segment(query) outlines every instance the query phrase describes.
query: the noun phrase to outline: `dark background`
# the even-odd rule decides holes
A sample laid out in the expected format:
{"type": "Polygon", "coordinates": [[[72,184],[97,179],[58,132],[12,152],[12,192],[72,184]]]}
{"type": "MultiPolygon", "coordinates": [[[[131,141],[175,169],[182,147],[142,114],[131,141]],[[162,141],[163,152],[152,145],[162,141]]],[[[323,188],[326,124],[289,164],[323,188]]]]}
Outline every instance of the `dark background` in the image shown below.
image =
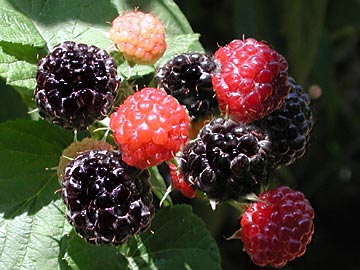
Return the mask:
{"type": "MultiPolygon", "coordinates": [[[[266,0],[235,0],[219,1],[201,0],[193,1],[176,1],[190,22],[195,32],[202,34],[200,40],[207,51],[213,53],[218,48],[237,38],[250,37],[265,41],[281,53],[288,59],[290,73],[312,97],[312,108],[315,118],[315,123],[309,148],[305,156],[287,168],[283,168],[276,172],[276,180],[280,183],[301,190],[311,202],[315,210],[315,235],[304,256],[289,263],[284,269],[295,269],[299,270],[310,269],[360,269],[359,224],[356,219],[360,208],[360,67],[360,2],[353,0],[338,1],[312,0],[266,0]]],[[[209,210],[209,206],[195,201],[194,208],[197,213],[202,216],[219,243],[224,270],[247,269],[263,269],[250,263],[249,257],[242,251],[242,242],[235,240],[226,240],[239,226],[239,218],[234,210],[224,205],[214,213],[209,210]]]]}

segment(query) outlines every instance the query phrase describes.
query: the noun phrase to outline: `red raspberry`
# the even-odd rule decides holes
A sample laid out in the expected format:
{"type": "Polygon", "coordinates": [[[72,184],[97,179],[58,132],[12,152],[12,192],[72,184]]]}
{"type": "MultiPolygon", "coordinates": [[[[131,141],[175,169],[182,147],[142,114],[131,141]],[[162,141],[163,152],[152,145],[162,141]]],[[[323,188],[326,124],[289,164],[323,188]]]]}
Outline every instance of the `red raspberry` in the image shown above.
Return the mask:
{"type": "Polygon", "coordinates": [[[177,190],[181,191],[181,192],[185,197],[192,198],[196,197],[196,190],[195,186],[186,180],[180,170],[178,170],[176,166],[172,163],[169,163],[170,175],[172,187],[177,190]]]}
{"type": "Polygon", "coordinates": [[[290,89],[287,81],[288,75],[288,65],[285,58],[267,45],[252,38],[242,40],[234,40],[227,45],[216,50],[215,57],[221,65],[221,71],[212,77],[212,81],[220,109],[224,114],[228,113],[234,120],[246,123],[262,118],[281,106],[290,89]]]}
{"type": "Polygon", "coordinates": [[[112,23],[112,26],[110,30],[110,38],[116,45],[118,49],[123,55],[128,62],[132,65],[135,63],[140,64],[154,64],[163,54],[167,47],[165,36],[165,29],[162,23],[158,18],[151,14],[138,11],[128,12],[115,18],[112,23]]]}
{"type": "Polygon", "coordinates": [[[189,128],[189,117],[184,106],[180,105],[176,99],[161,89],[149,88],[143,88],[142,90],[128,97],[120,107],[110,116],[110,127],[114,132],[114,137],[115,141],[119,146],[123,154],[123,160],[130,165],[143,169],[152,166],[157,165],[164,161],[170,160],[188,140],[189,128]]]}
{"type": "Polygon", "coordinates": [[[304,196],[302,192],[293,190],[288,187],[281,186],[272,190],[262,193],[259,197],[262,201],[251,204],[243,215],[241,221],[242,228],[240,234],[246,251],[249,255],[254,263],[259,266],[264,266],[268,264],[274,267],[282,267],[289,261],[304,254],[306,249],[306,245],[311,241],[314,230],[313,217],[314,219],[314,211],[309,202],[304,196]]]}

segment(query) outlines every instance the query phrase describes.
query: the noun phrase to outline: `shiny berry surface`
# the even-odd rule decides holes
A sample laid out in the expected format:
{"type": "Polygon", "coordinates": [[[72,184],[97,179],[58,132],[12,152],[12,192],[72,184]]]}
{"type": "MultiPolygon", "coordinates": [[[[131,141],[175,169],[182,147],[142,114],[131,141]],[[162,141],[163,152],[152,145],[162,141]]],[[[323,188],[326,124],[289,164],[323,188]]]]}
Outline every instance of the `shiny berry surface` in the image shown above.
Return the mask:
{"type": "Polygon", "coordinates": [[[288,262],[304,254],[306,250],[306,246],[311,242],[314,231],[314,225],[313,221],[314,215],[314,211],[309,202],[305,197],[303,193],[284,186],[281,186],[258,195],[262,202],[256,202],[251,204],[242,216],[241,221],[241,238],[244,244],[245,251],[249,254],[252,260],[256,265],[263,266],[270,265],[274,267],[282,267],[288,262]]]}
{"type": "Polygon", "coordinates": [[[122,244],[130,237],[147,229],[152,219],[154,212],[154,208],[152,202],[152,195],[150,185],[150,174],[148,170],[142,170],[129,166],[122,160],[121,153],[117,151],[96,150],[91,150],[80,154],[65,168],[65,172],[62,182],[62,197],[64,202],[67,207],[67,217],[70,223],[81,238],[92,244],[107,244],[118,245],[122,244]]]}
{"type": "Polygon", "coordinates": [[[188,140],[189,134],[189,117],[184,106],[180,105],[176,99],[163,90],[154,88],[145,88],[128,97],[120,107],[111,115],[110,126],[114,133],[114,137],[115,141],[119,146],[123,154],[124,161],[133,166],[140,168],[145,168],[159,164],[164,161],[170,160],[181,148],[188,140]]]}
{"type": "Polygon", "coordinates": [[[289,77],[289,83],[291,86],[291,91],[286,97],[282,107],[262,119],[257,121],[256,124],[267,130],[271,134],[272,148],[272,156],[269,165],[270,166],[275,169],[281,166],[289,166],[304,155],[308,147],[311,133],[314,123],[313,114],[310,105],[310,99],[308,94],[302,90],[301,85],[297,84],[293,78],[289,77]]]}
{"type": "Polygon", "coordinates": [[[117,75],[117,66],[115,62],[106,51],[92,45],[80,44],[70,41],[66,41],[54,47],[53,51],[39,61],[37,69],[36,79],[35,100],[41,116],[50,122],[68,129],[85,129],[96,121],[105,117],[110,111],[117,93],[119,82],[117,75]]]}
{"type": "Polygon", "coordinates": [[[182,174],[183,173],[179,170],[177,168],[173,163],[169,163],[170,174],[171,182],[173,188],[180,191],[185,197],[192,198],[196,197],[196,190],[195,186],[186,180],[182,174]]]}
{"type": "Polygon", "coordinates": [[[212,114],[218,109],[218,104],[213,90],[211,78],[212,74],[216,72],[217,66],[212,56],[208,54],[193,52],[177,55],[160,67],[158,69],[155,75],[155,79],[158,84],[158,87],[164,88],[168,94],[173,95],[178,100],[180,104],[185,105],[193,121],[198,119],[212,114]]]}
{"type": "Polygon", "coordinates": [[[262,185],[266,184],[268,179],[269,173],[267,169],[267,160],[270,147],[270,142],[266,133],[254,126],[246,126],[229,119],[222,117],[217,117],[213,119],[202,128],[197,138],[185,145],[180,156],[180,167],[186,179],[207,195],[210,200],[221,201],[231,199],[237,199],[250,193],[258,193],[262,185]]]}
{"type": "Polygon", "coordinates": [[[110,38],[115,44],[119,51],[122,53],[126,60],[133,64],[154,64],[163,54],[167,47],[165,35],[165,29],[161,21],[152,14],[139,11],[125,13],[115,18],[112,22],[112,26],[110,30],[110,38]]]}
{"type": "Polygon", "coordinates": [[[289,93],[290,88],[287,82],[288,72],[288,65],[286,59],[276,51],[267,45],[252,38],[241,40],[234,40],[225,46],[218,49],[215,54],[215,58],[219,63],[221,67],[220,72],[214,75],[212,79],[213,85],[220,108],[223,114],[229,114],[234,120],[246,123],[262,118],[281,106],[285,97],[289,93]]]}

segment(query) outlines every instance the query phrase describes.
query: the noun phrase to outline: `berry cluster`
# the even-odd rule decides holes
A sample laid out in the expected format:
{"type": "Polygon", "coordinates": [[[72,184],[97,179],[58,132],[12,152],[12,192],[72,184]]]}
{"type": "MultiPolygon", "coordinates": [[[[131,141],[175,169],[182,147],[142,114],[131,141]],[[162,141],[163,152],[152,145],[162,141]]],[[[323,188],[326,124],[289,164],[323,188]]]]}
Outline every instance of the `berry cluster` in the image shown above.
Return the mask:
{"type": "MultiPolygon", "coordinates": [[[[108,116],[114,145],[88,138],[80,142],[75,142],[64,151],[59,163],[58,172],[62,187],[62,197],[67,209],[67,218],[78,234],[90,243],[120,245],[130,237],[147,229],[154,214],[153,197],[151,189],[149,168],[168,163],[171,188],[176,189],[189,198],[200,197],[209,199],[213,206],[220,202],[232,200],[250,203],[241,218],[241,229],[238,233],[244,244],[244,248],[256,265],[280,267],[304,253],[314,231],[313,219],[314,213],[309,202],[301,192],[285,187],[270,189],[272,172],[279,167],[290,165],[305,154],[313,125],[313,121],[309,97],[288,73],[288,64],[285,57],[265,43],[249,38],[241,40],[234,40],[214,53],[188,52],[173,56],[154,70],[154,87],[147,86],[129,95],[119,104],[116,100],[120,80],[117,75],[117,64],[107,52],[94,46],[67,41],[55,46],[54,50],[39,61],[36,79],[35,99],[40,115],[47,120],[68,129],[87,129],[97,121],[108,116]],[[248,200],[251,196],[256,199],[252,204],[248,200]]],[[[164,54],[167,47],[165,29],[160,20],[153,15],[136,10],[119,16],[113,20],[110,31],[110,38],[129,65],[140,64],[154,65],[164,54]]]]}

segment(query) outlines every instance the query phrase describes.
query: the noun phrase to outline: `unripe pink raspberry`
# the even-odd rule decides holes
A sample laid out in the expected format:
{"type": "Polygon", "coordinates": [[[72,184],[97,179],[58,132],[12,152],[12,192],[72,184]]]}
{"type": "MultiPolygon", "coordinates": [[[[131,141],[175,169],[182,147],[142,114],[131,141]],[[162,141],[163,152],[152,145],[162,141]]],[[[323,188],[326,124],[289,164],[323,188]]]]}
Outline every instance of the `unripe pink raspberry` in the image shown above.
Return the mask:
{"type": "Polygon", "coordinates": [[[123,55],[130,65],[137,64],[154,64],[164,53],[167,47],[165,35],[165,29],[161,21],[152,14],[139,11],[125,13],[115,18],[112,22],[112,26],[110,30],[110,38],[115,44],[118,49],[123,55]]]}

